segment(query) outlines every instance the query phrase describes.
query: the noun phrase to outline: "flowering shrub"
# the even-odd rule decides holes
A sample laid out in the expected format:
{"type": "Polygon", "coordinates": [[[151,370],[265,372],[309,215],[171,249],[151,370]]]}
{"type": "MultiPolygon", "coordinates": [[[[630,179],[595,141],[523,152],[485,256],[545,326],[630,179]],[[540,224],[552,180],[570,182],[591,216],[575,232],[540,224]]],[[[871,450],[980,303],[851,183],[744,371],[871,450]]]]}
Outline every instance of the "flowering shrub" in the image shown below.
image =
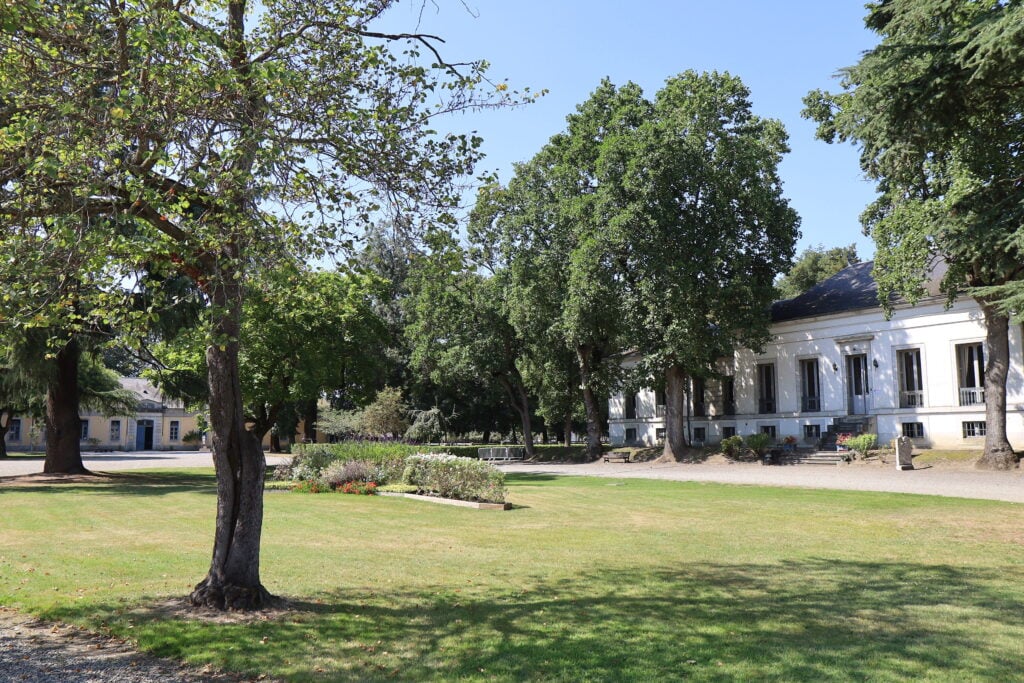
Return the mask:
{"type": "Polygon", "coordinates": [[[355,481],[349,481],[340,485],[335,490],[341,493],[361,495],[374,495],[376,492],[377,484],[373,482],[355,481]]]}
{"type": "Polygon", "coordinates": [[[848,441],[853,438],[853,434],[849,433],[839,433],[836,438],[836,444],[842,446],[846,446],[848,441]]]}
{"type": "Polygon", "coordinates": [[[492,464],[471,458],[465,458],[447,454],[418,454],[407,457],[405,470],[403,474],[403,483],[415,486],[422,493],[461,500],[498,503],[505,503],[504,474],[492,464]]]}
{"type": "Polygon", "coordinates": [[[783,439],[783,443],[787,445],[793,445],[797,444],[798,440],[796,436],[788,435],[783,439]]]}
{"type": "Polygon", "coordinates": [[[293,486],[292,490],[296,492],[307,493],[322,493],[331,491],[332,489],[328,485],[317,479],[311,480],[299,481],[293,486]]]}
{"type": "Polygon", "coordinates": [[[335,462],[330,464],[322,471],[321,480],[333,489],[337,489],[344,484],[352,482],[366,482],[375,481],[375,467],[369,463],[358,461],[349,461],[345,462],[335,462]]]}

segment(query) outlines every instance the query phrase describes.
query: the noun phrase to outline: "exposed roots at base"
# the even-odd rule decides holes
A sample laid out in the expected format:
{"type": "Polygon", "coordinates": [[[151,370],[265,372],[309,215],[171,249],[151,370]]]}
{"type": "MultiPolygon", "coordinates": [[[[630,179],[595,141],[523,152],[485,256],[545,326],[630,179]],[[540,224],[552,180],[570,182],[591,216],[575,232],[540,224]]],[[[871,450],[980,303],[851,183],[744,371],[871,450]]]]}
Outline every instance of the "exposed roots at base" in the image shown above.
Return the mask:
{"type": "Polygon", "coordinates": [[[253,611],[270,607],[275,604],[275,599],[262,585],[252,586],[241,586],[228,583],[214,582],[208,577],[197,585],[189,597],[189,601],[193,606],[219,610],[240,611],[253,611]]]}

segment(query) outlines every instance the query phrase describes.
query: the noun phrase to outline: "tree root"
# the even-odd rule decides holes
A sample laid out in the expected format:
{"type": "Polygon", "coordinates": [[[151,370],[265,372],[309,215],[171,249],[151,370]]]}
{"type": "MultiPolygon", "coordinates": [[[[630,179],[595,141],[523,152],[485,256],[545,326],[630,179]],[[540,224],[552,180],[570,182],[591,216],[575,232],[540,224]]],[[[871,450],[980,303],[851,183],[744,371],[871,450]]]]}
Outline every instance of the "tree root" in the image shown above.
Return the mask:
{"type": "Polygon", "coordinates": [[[208,577],[197,585],[189,597],[189,602],[194,606],[218,610],[239,611],[253,611],[272,606],[274,598],[262,585],[250,586],[243,586],[215,581],[208,577]]]}

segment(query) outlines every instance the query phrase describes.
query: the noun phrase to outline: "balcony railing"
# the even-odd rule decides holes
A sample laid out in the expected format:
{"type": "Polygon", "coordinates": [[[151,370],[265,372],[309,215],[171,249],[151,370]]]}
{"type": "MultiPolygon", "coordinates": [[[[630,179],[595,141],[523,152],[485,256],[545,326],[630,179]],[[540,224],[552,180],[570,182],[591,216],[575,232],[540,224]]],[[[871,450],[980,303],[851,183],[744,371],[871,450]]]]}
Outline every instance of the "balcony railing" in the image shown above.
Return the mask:
{"type": "Polygon", "coordinates": [[[666,405],[655,405],[655,417],[662,418],[666,417],[666,405]]]}
{"type": "Polygon", "coordinates": [[[900,408],[914,408],[923,406],[923,391],[900,391],[900,408]]]}
{"type": "Polygon", "coordinates": [[[775,407],[776,403],[774,398],[770,399],[761,398],[763,399],[759,399],[759,414],[768,414],[776,412],[775,407]]]}
{"type": "Polygon", "coordinates": [[[706,403],[695,403],[693,409],[693,413],[694,417],[707,417],[706,403]]]}
{"type": "Polygon", "coordinates": [[[985,404],[985,393],[983,387],[961,387],[959,391],[960,403],[961,406],[967,406],[985,404]]]}
{"type": "Polygon", "coordinates": [[[815,412],[820,411],[821,400],[819,396],[802,396],[802,411],[809,412],[815,412]]]}
{"type": "Polygon", "coordinates": [[[723,403],[723,414],[727,416],[734,416],[736,413],[736,405],[734,401],[727,401],[723,403]]]}

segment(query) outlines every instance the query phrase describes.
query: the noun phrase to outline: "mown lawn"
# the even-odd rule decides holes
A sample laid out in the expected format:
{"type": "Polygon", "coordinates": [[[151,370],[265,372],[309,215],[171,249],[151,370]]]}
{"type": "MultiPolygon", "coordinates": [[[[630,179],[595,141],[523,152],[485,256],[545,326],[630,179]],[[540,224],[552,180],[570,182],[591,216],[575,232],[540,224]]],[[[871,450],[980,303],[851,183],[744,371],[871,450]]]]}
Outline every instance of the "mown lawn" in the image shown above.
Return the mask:
{"type": "Polygon", "coordinates": [[[1024,652],[1024,507],[1005,503],[888,494],[780,489],[634,480],[514,477],[510,481],[511,512],[474,511],[394,498],[270,493],[266,497],[263,574],[268,589],[290,601],[291,609],[267,619],[222,623],[187,618],[165,608],[169,597],[181,598],[205,573],[211,545],[214,504],[212,475],[197,471],[131,476],[115,484],[0,489],[0,603],[123,636],[160,655],[297,681],[360,680],[574,681],[735,680],[1018,681],[1024,652]]]}

